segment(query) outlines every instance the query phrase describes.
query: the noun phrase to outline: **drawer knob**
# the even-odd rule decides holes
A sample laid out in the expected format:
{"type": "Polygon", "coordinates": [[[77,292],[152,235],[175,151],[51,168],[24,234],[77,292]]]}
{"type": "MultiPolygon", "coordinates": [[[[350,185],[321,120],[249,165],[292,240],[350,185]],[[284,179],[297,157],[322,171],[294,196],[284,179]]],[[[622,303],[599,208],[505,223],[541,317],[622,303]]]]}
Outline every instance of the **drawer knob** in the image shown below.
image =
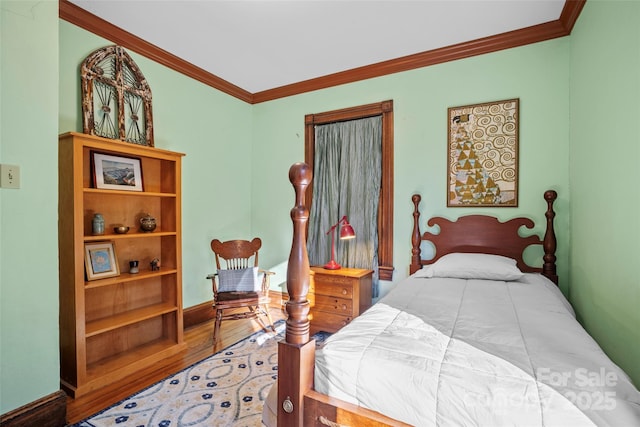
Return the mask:
{"type": "Polygon", "coordinates": [[[342,294],[345,295],[349,292],[346,291],[348,290],[343,288],[342,290],[342,294]]]}
{"type": "Polygon", "coordinates": [[[287,413],[292,413],[294,409],[294,406],[288,395],[287,397],[283,402],[282,407],[283,405],[283,410],[287,413]]]}

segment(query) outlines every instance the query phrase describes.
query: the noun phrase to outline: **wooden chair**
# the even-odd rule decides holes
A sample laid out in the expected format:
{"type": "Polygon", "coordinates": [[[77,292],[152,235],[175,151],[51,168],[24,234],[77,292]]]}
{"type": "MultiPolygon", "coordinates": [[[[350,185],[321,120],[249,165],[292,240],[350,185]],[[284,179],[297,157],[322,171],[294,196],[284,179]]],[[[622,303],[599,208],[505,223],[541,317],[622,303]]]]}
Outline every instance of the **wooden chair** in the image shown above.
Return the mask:
{"type": "MultiPolygon", "coordinates": [[[[211,241],[211,248],[215,255],[217,272],[206,277],[212,280],[213,297],[213,308],[215,312],[215,323],[213,337],[213,343],[215,346],[222,321],[254,318],[260,320],[261,316],[265,316],[271,329],[275,333],[275,328],[269,312],[269,277],[275,273],[258,269],[258,251],[261,247],[261,238],[255,238],[251,241],[243,240],[233,240],[222,242],[216,238],[211,241]],[[224,269],[221,265],[221,259],[225,262],[224,269]]],[[[263,327],[267,326],[263,321],[263,327]]]]}

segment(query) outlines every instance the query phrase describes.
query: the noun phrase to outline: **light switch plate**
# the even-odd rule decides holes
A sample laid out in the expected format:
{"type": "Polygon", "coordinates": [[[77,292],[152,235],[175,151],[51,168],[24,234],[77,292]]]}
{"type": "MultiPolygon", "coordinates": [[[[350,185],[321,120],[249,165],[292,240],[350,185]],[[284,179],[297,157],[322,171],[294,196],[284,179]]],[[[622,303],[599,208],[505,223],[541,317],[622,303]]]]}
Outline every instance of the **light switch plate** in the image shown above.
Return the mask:
{"type": "Polygon", "coordinates": [[[15,189],[20,189],[20,170],[19,166],[15,165],[0,164],[0,188],[15,189]]]}

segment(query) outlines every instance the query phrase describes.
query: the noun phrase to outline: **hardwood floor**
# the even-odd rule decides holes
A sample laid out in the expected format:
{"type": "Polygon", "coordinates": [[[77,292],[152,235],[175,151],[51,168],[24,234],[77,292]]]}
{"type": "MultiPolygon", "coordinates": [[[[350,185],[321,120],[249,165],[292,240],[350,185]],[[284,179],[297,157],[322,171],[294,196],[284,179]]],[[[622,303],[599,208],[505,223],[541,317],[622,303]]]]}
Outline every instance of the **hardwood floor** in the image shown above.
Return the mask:
{"type": "MultiPolygon", "coordinates": [[[[214,349],[212,344],[213,320],[185,329],[184,335],[187,346],[186,351],[172,357],[160,366],[149,367],[122,381],[114,383],[100,390],[86,394],[75,399],[67,398],[67,421],[71,424],[78,422],[163,379],[168,376],[204,359],[225,348],[241,340],[262,328],[261,324],[255,320],[237,320],[223,322],[217,344],[214,349]]],[[[274,322],[285,318],[284,313],[279,309],[272,307],[270,311],[274,322]]]]}

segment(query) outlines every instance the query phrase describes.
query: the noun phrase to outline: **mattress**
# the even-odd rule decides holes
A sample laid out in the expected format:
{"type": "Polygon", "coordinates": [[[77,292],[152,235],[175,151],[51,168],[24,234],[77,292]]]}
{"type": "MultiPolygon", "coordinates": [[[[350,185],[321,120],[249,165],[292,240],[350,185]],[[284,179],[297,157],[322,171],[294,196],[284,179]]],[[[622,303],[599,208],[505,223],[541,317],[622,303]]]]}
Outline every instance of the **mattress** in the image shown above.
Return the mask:
{"type": "Polygon", "coordinates": [[[612,362],[576,320],[571,307],[555,285],[540,274],[526,274],[520,280],[507,282],[489,280],[410,277],[397,285],[387,296],[330,338],[316,354],[314,388],[319,392],[374,410],[391,417],[416,426],[505,425],[544,426],[586,426],[593,425],[640,426],[640,394],[623,371],[612,362]]]}

